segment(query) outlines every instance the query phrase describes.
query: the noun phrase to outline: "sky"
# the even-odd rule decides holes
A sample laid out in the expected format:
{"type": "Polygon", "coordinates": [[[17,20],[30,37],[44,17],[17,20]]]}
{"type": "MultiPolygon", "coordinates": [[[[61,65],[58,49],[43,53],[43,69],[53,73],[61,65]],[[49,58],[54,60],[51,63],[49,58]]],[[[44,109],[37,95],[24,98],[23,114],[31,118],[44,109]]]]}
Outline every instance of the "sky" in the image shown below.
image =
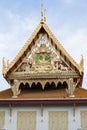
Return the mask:
{"type": "Polygon", "coordinates": [[[10,87],[6,80],[3,78],[2,73],[2,58],[5,57],[5,60],[10,62],[13,60],[25,43],[29,38],[32,34],[35,29],[40,22],[41,18],[41,7],[42,3],[43,5],[46,10],[46,23],[52,32],[60,42],[67,51],[73,58],[78,64],[79,64],[82,54],[84,57],[84,71],[83,88],[87,89],[87,0],[0,0],[0,91],[1,91],[10,87]]]}

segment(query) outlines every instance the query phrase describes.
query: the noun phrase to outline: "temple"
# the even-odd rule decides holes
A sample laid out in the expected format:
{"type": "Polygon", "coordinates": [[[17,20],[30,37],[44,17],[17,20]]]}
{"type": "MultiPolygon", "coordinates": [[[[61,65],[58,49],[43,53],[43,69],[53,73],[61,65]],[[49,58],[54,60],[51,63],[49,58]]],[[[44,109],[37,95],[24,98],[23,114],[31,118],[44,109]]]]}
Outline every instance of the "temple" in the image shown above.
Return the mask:
{"type": "Polygon", "coordinates": [[[41,20],[37,27],[31,36],[25,44],[18,54],[11,63],[6,62],[3,57],[3,75],[6,80],[10,85],[10,89],[5,90],[0,92],[0,129],[3,130],[58,130],[87,130],[87,90],[82,88],[82,84],[84,73],[84,59],[82,55],[79,65],[74,59],[73,59],[63,47],[62,45],[56,38],[49,28],[46,23],[45,11],[42,11],[41,20]]]}

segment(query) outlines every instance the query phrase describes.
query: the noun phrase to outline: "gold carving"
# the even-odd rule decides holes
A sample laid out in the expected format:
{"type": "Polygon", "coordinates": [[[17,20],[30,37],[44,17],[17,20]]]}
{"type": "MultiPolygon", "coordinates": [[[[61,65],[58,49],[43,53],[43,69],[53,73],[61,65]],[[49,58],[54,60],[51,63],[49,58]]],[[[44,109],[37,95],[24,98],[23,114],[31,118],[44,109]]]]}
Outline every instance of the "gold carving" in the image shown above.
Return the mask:
{"type": "Polygon", "coordinates": [[[52,47],[49,43],[48,38],[47,40],[46,36],[44,36],[38,41],[38,45],[34,47],[31,54],[29,54],[29,58],[27,55],[27,58],[23,61],[21,65],[17,71],[18,72],[34,73],[49,73],[47,72],[51,73],[52,71],[52,73],[56,71],[56,72],[63,71],[69,71],[71,70],[60,58],[56,53],[52,47]]]}
{"type": "Polygon", "coordinates": [[[84,59],[83,55],[81,55],[80,66],[80,73],[84,72],[84,59]]]}
{"type": "MultiPolygon", "coordinates": [[[[42,68],[43,72],[48,73],[53,72],[57,73],[59,71],[65,71],[66,73],[67,69],[69,72],[68,64],[72,71],[73,69],[75,73],[79,76],[79,72],[84,72],[80,75],[82,81],[82,79],[83,75],[81,75],[85,72],[80,69],[82,69],[73,59],[65,50],[60,43],[55,37],[48,27],[44,22],[41,22],[37,27],[34,32],[30,38],[26,43],[22,49],[20,51],[13,61],[10,63],[8,68],[5,69],[5,66],[3,68],[4,76],[8,82],[9,80],[10,74],[14,74],[15,70],[17,72],[25,72],[24,75],[25,77],[25,73],[36,73],[40,72],[41,74],[41,71],[35,70],[34,65],[35,65],[34,62],[35,64],[35,59],[33,59],[32,67],[28,66],[27,61],[25,64],[24,61],[27,57],[30,53],[34,52],[36,52],[32,50],[38,49],[35,47],[42,44],[38,44],[42,42],[48,47],[48,41],[51,48],[52,50],[53,48],[56,53],[58,57],[59,54],[59,58],[62,58],[60,59],[68,65],[66,67],[63,63],[60,68],[62,69],[59,70],[57,66],[57,70],[54,66],[53,60],[50,65],[50,66],[47,67],[46,70],[42,68]],[[52,66],[53,68],[51,69],[47,69],[52,66]],[[46,43],[44,43],[44,39],[45,39],[46,43]],[[57,72],[54,71],[56,70],[57,72]],[[45,38],[43,38],[44,36],[45,38]],[[29,67],[31,68],[28,68],[29,67]]],[[[45,12],[42,8],[41,14],[42,12],[42,18],[41,16],[42,21],[45,21],[44,12],[45,12]]],[[[32,58],[30,57],[28,57],[28,58],[32,58]]],[[[55,57],[56,59],[56,56],[55,57]]],[[[7,64],[6,66],[7,67],[7,64]]],[[[21,76],[21,73],[20,74],[21,76]]]]}
{"type": "MultiPolygon", "coordinates": [[[[23,47],[15,58],[11,63],[7,65],[3,58],[3,72],[4,76],[9,83],[12,79],[14,81],[16,78],[21,84],[20,80],[23,80],[23,82],[26,82],[27,79],[30,84],[31,87],[32,81],[29,80],[33,80],[39,80],[41,83],[42,84],[42,88],[44,89],[45,81],[40,81],[41,80],[44,79],[44,80],[48,79],[48,82],[50,82],[50,79],[54,79],[59,80],[59,79],[64,80],[62,79],[77,78],[75,79],[79,78],[82,83],[83,73],[83,65],[84,63],[83,56],[80,63],[80,65],[77,64],[65,50],[59,42],[52,33],[46,24],[44,23],[46,18],[45,17],[45,10],[42,9],[41,14],[41,22],[37,27],[33,34],[23,47]]],[[[13,95],[17,96],[20,92],[19,90],[19,86],[18,82],[15,86],[15,83],[11,84],[13,95]]],[[[57,82],[54,81],[56,85],[57,87],[57,82]]],[[[73,87],[74,89],[76,84],[74,84],[73,87]]]]}

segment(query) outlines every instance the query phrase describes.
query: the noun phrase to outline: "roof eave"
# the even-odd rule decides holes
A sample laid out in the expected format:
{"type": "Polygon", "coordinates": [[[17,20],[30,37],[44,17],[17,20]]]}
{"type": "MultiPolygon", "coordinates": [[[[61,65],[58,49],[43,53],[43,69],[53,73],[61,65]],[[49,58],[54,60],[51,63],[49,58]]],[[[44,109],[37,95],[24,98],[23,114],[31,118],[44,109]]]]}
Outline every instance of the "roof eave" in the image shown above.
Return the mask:
{"type": "Polygon", "coordinates": [[[79,104],[77,105],[85,104],[83,105],[87,104],[87,98],[80,99],[78,98],[76,99],[48,99],[44,100],[46,99],[39,100],[41,99],[33,99],[35,100],[31,99],[32,100],[26,99],[4,99],[0,100],[0,105],[10,105],[8,104],[17,105],[37,105],[41,104],[48,105],[62,105],[67,104],[65,105],[75,104],[79,104]]]}

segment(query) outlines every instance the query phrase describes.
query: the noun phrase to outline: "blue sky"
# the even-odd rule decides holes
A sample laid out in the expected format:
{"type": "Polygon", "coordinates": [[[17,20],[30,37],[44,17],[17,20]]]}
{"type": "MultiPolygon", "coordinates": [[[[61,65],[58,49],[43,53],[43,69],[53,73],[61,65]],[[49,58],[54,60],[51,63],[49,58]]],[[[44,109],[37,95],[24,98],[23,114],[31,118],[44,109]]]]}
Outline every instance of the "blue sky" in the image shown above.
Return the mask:
{"type": "Polygon", "coordinates": [[[84,78],[83,87],[87,89],[87,0],[0,0],[0,81],[1,85],[0,86],[0,91],[9,87],[8,83],[3,79],[2,72],[2,59],[4,56],[6,60],[12,61],[22,47],[28,39],[36,27],[39,23],[41,18],[41,4],[43,4],[46,9],[46,22],[49,27],[56,37],[60,42],[63,46],[74,59],[75,61],[80,62],[81,55],[83,54],[85,62],[85,73],[84,78]]]}

